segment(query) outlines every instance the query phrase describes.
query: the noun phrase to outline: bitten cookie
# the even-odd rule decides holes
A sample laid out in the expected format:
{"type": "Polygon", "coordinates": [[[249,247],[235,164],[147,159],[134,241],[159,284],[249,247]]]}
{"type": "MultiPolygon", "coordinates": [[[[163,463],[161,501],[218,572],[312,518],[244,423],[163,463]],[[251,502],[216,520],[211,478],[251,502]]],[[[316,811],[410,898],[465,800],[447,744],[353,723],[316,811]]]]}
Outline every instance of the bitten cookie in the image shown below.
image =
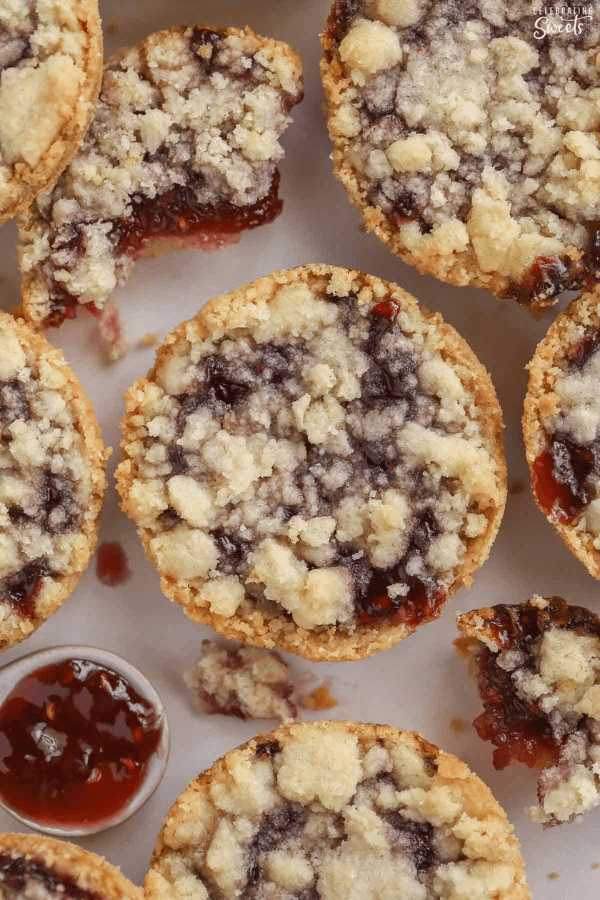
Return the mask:
{"type": "Polygon", "coordinates": [[[457,758],[441,751],[417,734],[391,727],[340,721],[284,726],[229,753],[188,786],[171,809],[157,841],[145,885],[146,900],[233,900],[237,897],[308,900],[361,900],[368,897],[401,897],[405,900],[434,900],[468,898],[483,900],[525,900],[530,897],[517,840],[504,812],[486,786],[457,758]]]}
{"type": "Polygon", "coordinates": [[[543,767],[538,779],[539,806],[527,810],[531,820],[549,826],[571,821],[600,803],[600,618],[582,607],[568,606],[563,599],[534,597],[521,605],[502,605],[470,612],[458,617],[458,626],[464,637],[456,642],[459,652],[467,658],[471,672],[477,680],[485,711],[474,722],[479,737],[495,744],[493,759],[496,769],[504,769],[513,759],[535,768],[543,767]]]}
{"type": "Polygon", "coordinates": [[[67,842],[37,835],[4,833],[0,835],[0,893],[4,900],[104,900],[143,900],[142,891],[125,878],[118,869],[99,856],[67,842]]]}
{"type": "Polygon", "coordinates": [[[164,594],[181,604],[190,618],[242,642],[287,650],[315,660],[359,659],[391,646],[440,613],[447,597],[467,582],[486,558],[502,517],[506,491],[501,412],[489,376],[464,341],[438,316],[420,309],[415,299],[396,286],[357,272],[321,264],[276,273],[210,301],[194,319],[179,326],[158,351],[155,368],[127,392],[122,460],[116,475],[124,509],[136,522],[144,547],[160,574],[164,594]]]}
{"type": "Polygon", "coordinates": [[[0,5],[0,224],[30,205],[37,196],[51,186],[69,162],[79,146],[91,119],[99,92],[103,61],[102,36],[97,0],[4,0],[0,5]]]}
{"type": "Polygon", "coordinates": [[[523,430],[534,495],[537,503],[568,547],[594,577],[600,578],[600,351],[600,291],[595,291],[578,297],[559,315],[538,347],[529,365],[530,378],[524,409],[523,430]]]}
{"type": "Polygon", "coordinates": [[[334,145],[334,172],[362,213],[367,229],[372,231],[406,262],[446,282],[485,288],[495,294],[538,305],[553,303],[560,292],[599,275],[598,207],[600,200],[600,151],[597,134],[600,123],[598,53],[600,46],[600,20],[594,15],[578,19],[580,31],[553,32],[553,18],[535,13],[529,0],[510,0],[504,3],[415,0],[335,0],[323,37],[322,75],[327,101],[328,128],[334,145]]]}
{"type": "Polygon", "coordinates": [[[127,279],[135,260],[159,243],[213,250],[238,241],[242,231],[272,221],[280,212],[277,164],[284,154],[279,139],[290,121],[289,110],[302,99],[302,72],[300,58],[288,45],[233,28],[218,31],[199,26],[154,33],[134,49],[123,51],[106,65],[96,114],[81,149],[54,188],[20,219],[20,258],[23,275],[22,302],[25,315],[36,324],[59,325],[83,304],[100,312],[115,287],[127,279]]]}
{"type": "Polygon", "coordinates": [[[22,322],[0,311],[0,650],[9,647],[28,636],[59,608],[73,590],[86,567],[96,544],[101,506],[106,483],[105,468],[107,456],[92,405],[60,352],[22,322]]]}

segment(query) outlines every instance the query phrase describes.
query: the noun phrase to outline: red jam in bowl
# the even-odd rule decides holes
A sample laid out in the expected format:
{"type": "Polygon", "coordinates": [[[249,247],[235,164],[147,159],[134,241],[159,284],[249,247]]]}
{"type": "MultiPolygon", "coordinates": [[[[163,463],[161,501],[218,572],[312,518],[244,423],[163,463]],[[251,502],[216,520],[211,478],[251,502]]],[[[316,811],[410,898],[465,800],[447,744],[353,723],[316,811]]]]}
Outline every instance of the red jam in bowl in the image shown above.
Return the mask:
{"type": "Polygon", "coordinates": [[[112,818],[128,804],[144,780],[150,758],[158,751],[163,727],[162,717],[148,700],[139,695],[122,675],[95,662],[79,658],[71,658],[40,668],[19,681],[0,707],[0,796],[17,814],[54,827],[88,827],[112,818]]]}

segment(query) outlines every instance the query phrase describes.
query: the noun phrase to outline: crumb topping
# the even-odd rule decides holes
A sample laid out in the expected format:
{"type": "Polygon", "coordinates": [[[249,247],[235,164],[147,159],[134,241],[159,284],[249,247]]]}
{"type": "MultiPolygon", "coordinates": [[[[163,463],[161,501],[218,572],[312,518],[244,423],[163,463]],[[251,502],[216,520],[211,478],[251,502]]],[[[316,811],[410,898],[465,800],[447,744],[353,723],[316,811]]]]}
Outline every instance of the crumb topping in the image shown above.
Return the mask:
{"type": "Polygon", "coordinates": [[[240,645],[236,647],[227,647],[206,639],[202,644],[202,657],[197,664],[184,673],[184,682],[194,696],[199,709],[210,714],[219,714],[236,716],[242,719],[253,718],[279,718],[283,720],[296,717],[297,708],[293,700],[294,687],[290,679],[289,667],[276,652],[240,645]]]}
{"type": "Polygon", "coordinates": [[[494,446],[482,426],[483,410],[477,407],[463,370],[448,359],[438,321],[424,316],[410,297],[392,286],[339,269],[324,269],[326,276],[306,280],[302,270],[267,279],[217,300],[168,339],[148,380],[141,380],[129,391],[125,457],[118,474],[124,506],[146,536],[150,555],[162,576],[190,591],[192,616],[195,607],[225,618],[261,616],[285,629],[354,631],[359,626],[395,615],[413,626],[436,616],[472,541],[486,532],[490,511],[503,501],[494,446]],[[215,328],[205,327],[214,309],[215,328]]]}
{"type": "Polygon", "coordinates": [[[359,900],[397,895],[410,900],[520,899],[529,896],[518,872],[516,844],[504,816],[491,797],[468,798],[465,781],[475,781],[464,764],[441,754],[414,735],[341,722],[293,726],[259,738],[227,757],[185,791],[170,812],[157,845],[145,888],[152,900],[195,898],[296,898],[300,900],[359,900]]]}
{"type": "Polygon", "coordinates": [[[22,222],[21,267],[36,280],[29,298],[32,318],[56,324],[80,303],[102,308],[114,288],[128,277],[135,258],[145,251],[149,238],[189,239],[210,250],[235,239],[235,233],[278,214],[276,165],[284,154],[279,139],[290,120],[289,111],[302,97],[302,76],[299,58],[288,46],[257,37],[249,30],[214,30],[198,27],[174,29],[152,35],[134,49],[123,51],[105,67],[99,104],[83,145],[52,191],[40,198],[30,216],[22,222]]]}
{"type": "Polygon", "coordinates": [[[23,618],[37,619],[56,592],[55,580],[74,572],[74,560],[86,551],[89,541],[84,533],[86,521],[97,515],[96,504],[91,502],[96,488],[95,475],[80,433],[81,424],[77,409],[71,402],[65,363],[48,353],[40,353],[28,343],[27,332],[7,314],[0,314],[0,572],[0,628],[4,631],[16,626],[23,618]]]}
{"type": "Polygon", "coordinates": [[[546,599],[535,597],[526,604],[512,607],[500,606],[459,617],[459,629],[479,642],[471,648],[480,670],[479,681],[486,712],[475,724],[481,736],[494,741],[498,748],[494,754],[494,764],[501,769],[514,757],[530,765],[545,765],[538,779],[539,806],[528,810],[531,820],[551,826],[572,820],[600,803],[600,620],[586,609],[568,606],[561,598],[546,599]],[[494,711],[488,698],[495,693],[501,697],[501,710],[494,711]],[[490,733],[491,716],[502,723],[502,730],[490,733]]]}
{"type": "Polygon", "coordinates": [[[86,69],[89,38],[79,20],[76,0],[3,0],[0,9],[0,210],[4,211],[14,199],[14,179],[40,164],[72,115],[87,78],[86,69]]]}
{"type": "Polygon", "coordinates": [[[596,13],[581,22],[581,34],[562,32],[537,39],[536,15],[527,0],[514,0],[499,7],[484,0],[437,0],[336,0],[325,36],[325,83],[329,98],[329,129],[337,151],[354,178],[353,197],[365,210],[366,219],[392,237],[396,250],[429,272],[465,285],[475,269],[481,281],[493,283],[527,301],[546,302],[600,267],[596,234],[600,188],[600,148],[598,143],[600,80],[597,62],[600,26],[596,13]]]}
{"type": "Polygon", "coordinates": [[[538,501],[544,509],[554,497],[551,513],[558,521],[574,525],[578,532],[590,534],[593,548],[600,549],[600,394],[597,387],[600,374],[600,329],[590,321],[584,313],[582,322],[578,318],[567,323],[567,330],[549,369],[547,390],[538,401],[538,415],[545,434],[547,448],[534,465],[534,487],[538,501]],[[546,486],[543,481],[543,460],[547,461],[546,486]],[[544,496],[550,495],[544,504],[544,496]]]}

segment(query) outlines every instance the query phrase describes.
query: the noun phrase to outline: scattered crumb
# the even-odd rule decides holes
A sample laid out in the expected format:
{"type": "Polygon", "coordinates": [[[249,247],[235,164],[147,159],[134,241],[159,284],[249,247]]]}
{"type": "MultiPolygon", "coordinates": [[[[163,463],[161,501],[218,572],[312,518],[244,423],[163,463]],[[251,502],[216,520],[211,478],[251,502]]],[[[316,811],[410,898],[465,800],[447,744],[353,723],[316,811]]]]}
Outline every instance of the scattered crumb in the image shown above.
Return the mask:
{"type": "Polygon", "coordinates": [[[508,493],[511,495],[516,495],[520,494],[524,492],[526,487],[525,482],[519,479],[512,481],[508,488],[508,493]]]}
{"type": "Polygon", "coordinates": [[[124,334],[117,303],[111,297],[106,303],[101,311],[91,311],[97,318],[97,326],[94,333],[94,343],[98,342],[99,346],[103,352],[105,361],[110,364],[124,357],[128,351],[128,344],[124,334]]]}
{"type": "Polygon", "coordinates": [[[155,347],[159,340],[159,332],[148,332],[139,339],[137,343],[137,347],[141,349],[146,348],[155,347]]]}
{"type": "Polygon", "coordinates": [[[452,729],[458,733],[464,733],[466,726],[466,722],[461,718],[453,718],[450,724],[452,729]]]}
{"type": "Polygon", "coordinates": [[[551,880],[556,880],[560,878],[560,874],[557,872],[550,872],[547,877],[551,880]]]}
{"type": "Polygon", "coordinates": [[[325,710],[334,708],[338,706],[338,700],[332,696],[328,685],[324,684],[317,688],[310,694],[303,696],[300,701],[300,705],[307,709],[316,710],[325,710]]]}
{"type": "Polygon", "coordinates": [[[202,644],[202,657],[196,665],[184,672],[184,681],[194,696],[198,710],[210,714],[223,714],[243,719],[252,718],[296,718],[297,706],[293,699],[294,687],[290,679],[289,667],[276,652],[242,645],[227,647],[206,639],[202,644]]]}
{"type": "Polygon", "coordinates": [[[99,580],[104,584],[108,586],[116,586],[123,583],[129,579],[132,574],[128,566],[127,558],[123,549],[119,542],[105,542],[98,547],[96,565],[96,573],[99,580]]]}
{"type": "Polygon", "coordinates": [[[117,32],[117,25],[114,23],[110,23],[112,24],[107,25],[105,29],[107,34],[111,35],[115,35],[117,32]]]}
{"type": "Polygon", "coordinates": [[[600,863],[593,863],[592,865],[591,863],[591,868],[595,870],[598,869],[600,869],[600,863]]]}

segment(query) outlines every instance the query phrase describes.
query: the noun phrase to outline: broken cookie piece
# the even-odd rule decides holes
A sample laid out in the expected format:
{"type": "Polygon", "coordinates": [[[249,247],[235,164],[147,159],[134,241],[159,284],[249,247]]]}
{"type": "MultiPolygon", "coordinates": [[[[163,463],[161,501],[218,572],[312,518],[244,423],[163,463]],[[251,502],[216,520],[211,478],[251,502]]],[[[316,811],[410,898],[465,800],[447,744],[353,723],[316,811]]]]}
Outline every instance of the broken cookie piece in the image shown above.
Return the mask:
{"type": "Polygon", "coordinates": [[[207,303],[193,320],[181,324],[159,349],[155,367],[127,391],[122,460],[116,475],[124,509],[135,521],[146,552],[160,574],[163,593],[183,606],[188,616],[237,641],[293,652],[315,660],[359,659],[391,646],[440,615],[447,597],[469,580],[486,558],[500,522],[506,495],[501,412],[489,375],[457,333],[395,285],[361,273],[321,264],[275,273],[207,303]]]}
{"type": "Polygon", "coordinates": [[[78,148],[92,117],[100,88],[103,61],[102,32],[97,0],[4,0],[0,5],[0,224],[26,208],[57,179],[78,148]]]}
{"type": "Polygon", "coordinates": [[[202,659],[184,673],[184,681],[194,696],[201,710],[210,714],[221,714],[242,718],[279,718],[283,720],[297,717],[297,707],[293,699],[294,687],[290,680],[289,667],[276,652],[246,646],[228,647],[206,639],[202,644],[202,659]]]}
{"type": "Polygon", "coordinates": [[[103,496],[106,485],[105,470],[107,456],[92,405],[60,352],[22,322],[0,311],[0,526],[0,651],[28,636],[59,608],[72,592],[88,563],[96,543],[103,496]]]}
{"type": "Polygon", "coordinates": [[[577,298],[559,315],[540,344],[528,366],[530,377],[523,418],[523,431],[534,496],[538,505],[571,551],[595,578],[600,577],[600,291],[596,289],[577,298]]]}
{"type": "Polygon", "coordinates": [[[288,45],[263,38],[248,30],[197,27],[177,28],[153,34],[134,49],[122,51],[106,65],[96,114],[82,147],[53,189],[20,219],[23,312],[32,322],[58,326],[84,304],[100,315],[115,287],[126,280],[136,259],[167,244],[213,250],[238,241],[243,231],[272,221],[280,212],[277,164],[284,154],[279,139],[290,121],[289,110],[302,99],[302,71],[299,57],[288,45]]]}
{"type": "Polygon", "coordinates": [[[560,292],[597,281],[600,274],[600,234],[597,215],[600,201],[599,74],[600,21],[596,15],[579,20],[578,33],[560,23],[544,37],[537,22],[540,12],[527,0],[510,0],[504,4],[445,0],[335,0],[324,34],[322,70],[335,173],[359,208],[367,227],[408,263],[449,283],[482,287],[499,296],[512,296],[525,305],[545,306],[556,302],[560,292]]]}
{"type": "Polygon", "coordinates": [[[520,605],[502,605],[472,611],[458,617],[458,626],[463,636],[456,642],[458,650],[468,661],[472,675],[477,679],[485,711],[473,722],[479,736],[495,745],[493,759],[496,769],[504,769],[512,760],[542,769],[538,779],[539,806],[527,810],[531,820],[547,827],[578,819],[582,814],[600,804],[600,619],[586,608],[570,606],[560,597],[544,598],[536,596],[520,605]]]}
{"type": "Polygon", "coordinates": [[[265,900],[359,900],[396,897],[408,900],[528,900],[530,896],[517,840],[504,812],[485,785],[457,758],[441,751],[418,735],[392,727],[341,721],[286,725],[228,753],[188,786],[170,810],[156,844],[144,887],[147,900],[233,900],[242,896],[265,900]]]}

